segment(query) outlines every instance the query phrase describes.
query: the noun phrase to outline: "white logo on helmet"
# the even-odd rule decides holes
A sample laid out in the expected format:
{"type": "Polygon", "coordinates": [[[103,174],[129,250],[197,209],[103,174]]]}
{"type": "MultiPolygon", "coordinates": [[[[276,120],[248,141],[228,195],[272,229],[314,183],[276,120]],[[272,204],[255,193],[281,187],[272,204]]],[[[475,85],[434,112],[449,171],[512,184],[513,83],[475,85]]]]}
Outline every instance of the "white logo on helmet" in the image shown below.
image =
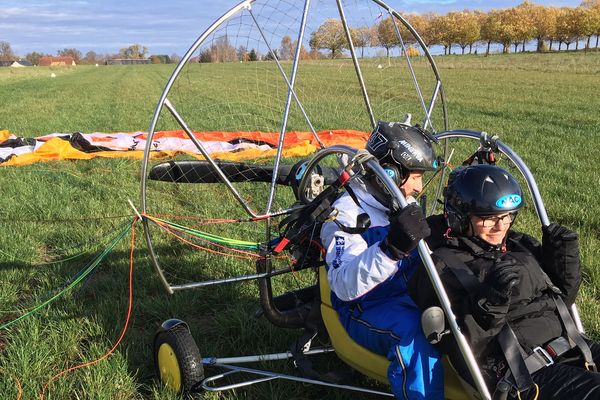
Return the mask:
{"type": "Polygon", "coordinates": [[[421,163],[424,159],[423,155],[409,143],[405,140],[403,139],[399,141],[399,143],[404,146],[405,150],[401,154],[402,158],[403,158],[408,161],[409,160],[413,158],[416,158],[421,163]]]}
{"type": "Polygon", "coordinates": [[[372,149],[372,151],[377,151],[380,147],[385,145],[388,141],[388,139],[382,134],[377,130],[372,134],[368,141],[367,146],[368,147],[372,149]]]}

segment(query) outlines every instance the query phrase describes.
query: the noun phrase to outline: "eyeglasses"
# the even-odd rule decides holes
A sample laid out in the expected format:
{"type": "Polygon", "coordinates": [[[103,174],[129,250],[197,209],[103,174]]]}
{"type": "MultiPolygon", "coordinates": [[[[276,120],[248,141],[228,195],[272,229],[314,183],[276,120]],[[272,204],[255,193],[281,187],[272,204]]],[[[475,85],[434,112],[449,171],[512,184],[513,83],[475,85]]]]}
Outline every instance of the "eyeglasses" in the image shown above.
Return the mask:
{"type": "Polygon", "coordinates": [[[482,216],[474,216],[478,219],[482,221],[482,226],[486,228],[490,228],[495,226],[498,222],[502,222],[502,224],[511,224],[515,219],[518,213],[510,213],[502,215],[482,216]]]}

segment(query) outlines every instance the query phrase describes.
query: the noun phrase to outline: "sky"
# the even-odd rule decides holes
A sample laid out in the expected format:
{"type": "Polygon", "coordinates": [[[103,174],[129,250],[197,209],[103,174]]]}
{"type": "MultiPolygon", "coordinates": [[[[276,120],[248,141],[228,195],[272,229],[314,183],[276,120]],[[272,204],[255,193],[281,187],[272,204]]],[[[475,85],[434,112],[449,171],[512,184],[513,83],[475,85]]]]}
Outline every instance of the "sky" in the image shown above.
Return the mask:
{"type": "MultiPolygon", "coordinates": [[[[220,16],[237,4],[240,0],[159,0],[0,0],[0,40],[9,42],[15,54],[22,56],[34,51],[51,54],[66,48],[76,48],[84,54],[90,50],[99,53],[117,53],[121,49],[137,42],[149,48],[149,54],[183,55],[196,38],[220,16]]],[[[389,0],[385,2],[396,10],[419,13],[434,11],[441,14],[462,9],[479,9],[487,11],[493,8],[504,8],[518,5],[522,0],[477,0],[473,1],[459,0],[389,0]]],[[[581,0],[536,0],[536,4],[577,7],[581,0]]],[[[313,4],[317,2],[326,0],[313,0],[313,4]]],[[[291,0],[298,3],[302,0],[291,0]]]]}

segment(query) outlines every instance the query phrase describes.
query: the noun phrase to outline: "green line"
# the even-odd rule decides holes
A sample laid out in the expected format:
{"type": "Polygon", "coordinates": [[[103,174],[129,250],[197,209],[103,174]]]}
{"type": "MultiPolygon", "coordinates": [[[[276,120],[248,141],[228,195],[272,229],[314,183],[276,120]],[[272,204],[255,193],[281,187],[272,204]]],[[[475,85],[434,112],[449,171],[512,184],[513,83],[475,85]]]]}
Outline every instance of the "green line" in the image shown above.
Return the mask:
{"type": "Polygon", "coordinates": [[[6,329],[17,322],[29,316],[60,298],[66,293],[77,285],[95,269],[127,234],[131,229],[131,225],[129,222],[108,246],[108,247],[101,252],[91,263],[76,275],[76,279],[72,282],[64,289],[49,299],[45,301],[28,312],[15,319],[1,325],[0,326],[0,330],[6,329]]]}
{"type": "Polygon", "coordinates": [[[78,247],[81,248],[90,247],[86,250],[83,250],[80,252],[63,259],[53,261],[43,262],[38,262],[30,260],[26,260],[7,253],[1,250],[0,249],[0,253],[10,258],[11,261],[17,261],[37,266],[44,266],[58,264],[66,262],[80,257],[85,254],[90,250],[94,250],[99,247],[111,241],[104,238],[104,240],[96,244],[96,246],[89,246],[93,243],[91,241],[85,242],[80,245],[71,247],[71,249],[78,247]]]}
{"type": "Polygon", "coordinates": [[[241,249],[252,250],[259,250],[260,243],[244,241],[235,239],[227,238],[219,236],[198,230],[165,220],[155,217],[151,217],[154,219],[196,237],[198,237],[214,243],[226,245],[237,248],[241,249]]]}

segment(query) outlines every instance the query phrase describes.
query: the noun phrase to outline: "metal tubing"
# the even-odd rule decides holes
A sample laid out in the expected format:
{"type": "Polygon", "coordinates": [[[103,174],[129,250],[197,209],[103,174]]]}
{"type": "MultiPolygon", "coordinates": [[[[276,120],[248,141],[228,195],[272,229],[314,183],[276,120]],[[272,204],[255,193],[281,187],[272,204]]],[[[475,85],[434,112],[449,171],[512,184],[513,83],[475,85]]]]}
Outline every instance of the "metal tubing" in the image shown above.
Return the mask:
{"type": "MultiPolygon", "coordinates": [[[[197,49],[206,39],[211,34],[223,23],[238,12],[244,8],[248,9],[255,0],[244,0],[224,14],[203,33],[192,45],[176,67],[168,81],[161,95],[151,121],[141,169],[140,198],[141,209],[143,214],[147,213],[146,202],[146,194],[147,168],[152,147],[152,141],[160,114],[165,101],[172,86],[183,68],[197,49]]],[[[165,277],[153,248],[152,241],[147,220],[145,217],[142,221],[149,252],[152,260],[153,266],[159,277],[163,285],[169,294],[173,293],[168,282],[165,277]]]]}
{"type": "Polygon", "coordinates": [[[202,387],[205,391],[216,392],[235,389],[255,384],[269,381],[274,380],[280,378],[277,376],[269,376],[261,378],[250,380],[243,381],[235,384],[224,385],[218,386],[211,386],[207,385],[218,380],[244,371],[233,369],[229,371],[224,373],[214,375],[202,381],[202,387]]]}
{"type": "MultiPolygon", "coordinates": [[[[220,26],[231,17],[243,9],[250,10],[255,0],[245,0],[225,13],[202,34],[191,46],[173,72],[162,93],[156,108],[151,122],[141,170],[141,191],[140,200],[142,213],[147,213],[146,194],[148,164],[152,147],[152,140],[160,113],[164,105],[170,90],[185,65],[204,41],[220,26]]],[[[161,281],[169,293],[173,293],[163,273],[152,245],[152,239],[149,230],[148,221],[144,218],[143,223],[153,265],[158,274],[161,281]]],[[[400,15],[396,15],[415,37],[423,49],[429,61],[435,75],[439,82],[439,72],[425,44],[416,32],[400,15]]],[[[440,86],[439,94],[442,100],[445,130],[448,124],[446,106],[442,87],[440,86]]],[[[272,184],[267,210],[264,215],[268,224],[268,218],[274,195],[275,188],[272,184]]],[[[299,37],[303,37],[304,33],[308,4],[307,0],[299,37]]],[[[292,96],[298,101],[293,90],[294,83],[292,78],[292,82],[286,81],[290,90],[287,97],[292,96]]],[[[301,46],[297,46],[294,64],[294,79],[297,66],[299,50],[301,46]]],[[[281,145],[284,141],[281,136],[277,154],[276,163],[280,162],[281,145]]],[[[371,0],[385,9],[391,10],[386,4],[379,0],[371,0]]],[[[289,100],[285,110],[289,113],[289,100]]],[[[261,218],[258,215],[255,219],[261,218]]],[[[297,42],[301,44],[301,39],[297,42]]]]}
{"type": "Polygon", "coordinates": [[[396,33],[401,45],[410,72],[421,104],[425,115],[429,123],[433,129],[433,125],[428,117],[430,113],[429,113],[425,104],[423,95],[415,73],[403,39],[393,14],[394,10],[388,9],[389,14],[394,26],[396,33]]]}
{"type": "Polygon", "coordinates": [[[528,167],[527,167],[523,161],[513,150],[497,139],[496,143],[498,147],[517,167],[526,180],[530,192],[534,201],[534,205],[542,226],[548,226],[550,222],[540,193],[536,182],[528,167]]]}
{"type": "Polygon", "coordinates": [[[297,42],[296,52],[293,64],[287,98],[282,123],[276,156],[275,161],[271,186],[269,196],[266,207],[265,214],[270,212],[276,189],[276,181],[278,173],[279,164],[281,159],[283,146],[291,102],[292,93],[297,73],[297,69],[300,56],[300,52],[304,35],[310,2],[310,0],[305,0],[303,14],[297,42]]]}
{"type": "MultiPolygon", "coordinates": [[[[431,114],[441,87],[441,81],[437,80],[435,88],[430,101],[429,107],[426,114],[425,118],[423,122],[423,129],[428,129],[428,125],[431,125],[431,114]]],[[[433,130],[433,125],[432,128],[433,130]]]]}
{"type": "MultiPolygon", "coordinates": [[[[232,364],[249,363],[266,361],[283,360],[290,359],[294,357],[291,351],[269,354],[263,355],[258,355],[234,357],[222,358],[210,357],[202,359],[202,363],[210,365],[219,364],[232,364]]],[[[317,348],[301,353],[306,356],[330,353],[336,351],[331,347],[326,347],[322,348],[317,348]]]]}
{"type": "Polygon", "coordinates": [[[299,107],[309,126],[312,132],[315,139],[319,144],[321,148],[325,147],[321,141],[305,110],[302,104],[298,98],[296,93],[288,79],[279,60],[275,51],[271,47],[263,31],[254,15],[250,9],[249,12],[253,19],[255,24],[275,62],[280,72],[288,87],[292,94],[295,101],[299,107]]]}
{"type": "MultiPolygon", "coordinates": [[[[441,172],[438,183],[437,188],[435,200],[436,200],[441,196],[439,196],[442,192],[445,179],[446,167],[450,161],[451,157],[452,157],[453,151],[450,154],[447,159],[446,157],[448,152],[449,144],[447,139],[444,143],[444,162],[441,166],[442,169],[441,172]]],[[[429,215],[434,215],[436,210],[439,203],[438,201],[434,201],[429,215]]]]}
{"type": "Polygon", "coordinates": [[[173,294],[174,292],[165,276],[163,271],[154,252],[153,243],[150,237],[148,222],[148,218],[143,218],[142,221],[144,228],[149,253],[150,253],[153,266],[163,286],[166,290],[168,294],[173,294]]]}
{"type": "Polygon", "coordinates": [[[192,131],[167,98],[165,98],[164,105],[169,111],[184,130],[189,138],[198,149],[208,162],[215,172],[242,206],[246,212],[248,212],[252,217],[256,217],[257,215],[249,206],[232,184],[201,143],[194,135],[192,131]]]}
{"type": "Polygon", "coordinates": [[[343,145],[335,145],[321,150],[317,153],[310,159],[306,165],[304,174],[300,181],[298,185],[298,191],[300,195],[301,200],[303,196],[302,194],[307,185],[310,178],[311,171],[315,168],[322,159],[329,155],[334,154],[341,153],[350,158],[356,154],[356,149],[349,146],[343,145]]]}
{"type": "Polygon", "coordinates": [[[375,128],[376,122],[370,102],[359,63],[356,54],[351,35],[341,1],[342,0],[336,0],[341,19],[348,42],[353,62],[365,104],[367,108],[373,129],[375,128]]]}
{"type": "MultiPolygon", "coordinates": [[[[549,221],[542,198],[534,178],[530,171],[523,161],[513,150],[498,139],[495,139],[494,143],[502,153],[506,155],[509,160],[515,165],[526,181],[529,190],[532,197],[537,214],[542,225],[547,226],[549,221]]],[[[482,132],[467,130],[450,130],[435,135],[440,140],[452,138],[470,138],[480,141],[482,136],[482,132]]]]}
{"type": "Polygon", "coordinates": [[[228,283],[241,282],[251,280],[266,278],[279,275],[286,273],[291,272],[291,268],[283,268],[274,271],[262,273],[241,276],[208,281],[196,282],[186,284],[169,286],[172,291],[183,290],[215,285],[224,283],[228,283]]]}
{"type": "MultiPolygon", "coordinates": [[[[387,4],[380,0],[371,0],[375,3],[393,15],[401,21],[404,26],[408,29],[419,44],[429,62],[436,79],[441,83],[441,78],[436,64],[426,44],[416,30],[402,16],[387,5],[387,4]]],[[[449,129],[448,115],[443,86],[440,85],[439,93],[442,101],[442,105],[444,124],[444,131],[449,129]]]]}
{"type": "Polygon", "coordinates": [[[261,381],[276,379],[283,379],[303,383],[312,384],[341,389],[390,397],[394,397],[394,395],[390,393],[373,390],[354,386],[336,384],[323,381],[276,373],[275,372],[253,369],[237,366],[225,364],[214,364],[215,367],[227,369],[233,372],[241,372],[254,374],[267,377],[270,379],[257,380],[242,382],[237,384],[215,387],[208,386],[207,384],[226,376],[231,375],[227,373],[218,375],[205,379],[202,383],[202,389],[209,391],[217,391],[231,389],[244,386],[261,381]]]}
{"type": "Polygon", "coordinates": [[[585,329],[581,321],[580,315],[578,311],[578,309],[575,303],[573,303],[571,307],[571,313],[575,323],[578,329],[581,333],[585,333],[585,329]]]}
{"type": "MultiPolygon", "coordinates": [[[[490,400],[491,397],[475,358],[471,349],[466,339],[462,333],[452,310],[450,301],[444,288],[433,261],[431,257],[431,253],[427,245],[424,240],[420,240],[418,244],[418,250],[422,260],[450,326],[450,328],[465,359],[468,368],[474,380],[477,389],[485,399],[490,400]]],[[[402,208],[406,207],[408,203],[399,189],[385,172],[376,160],[371,160],[366,163],[384,183],[387,188],[392,194],[402,208]]]]}

